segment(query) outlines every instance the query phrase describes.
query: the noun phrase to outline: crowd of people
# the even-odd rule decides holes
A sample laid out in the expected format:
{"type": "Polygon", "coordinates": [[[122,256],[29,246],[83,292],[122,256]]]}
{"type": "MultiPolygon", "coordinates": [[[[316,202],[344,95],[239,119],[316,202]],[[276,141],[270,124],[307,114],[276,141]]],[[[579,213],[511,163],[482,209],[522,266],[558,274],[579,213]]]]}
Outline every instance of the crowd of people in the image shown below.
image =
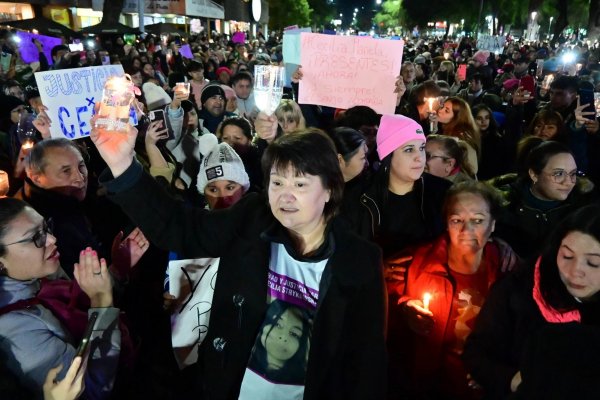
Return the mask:
{"type": "Polygon", "coordinates": [[[585,43],[530,43],[508,40],[500,55],[478,48],[475,39],[407,39],[398,78],[387,94],[396,98],[396,113],[381,115],[361,103],[345,110],[297,102],[303,74],[299,66],[272,116],[258,110],[253,91],[255,65],[283,65],[281,39],[275,34],[236,44],[226,36],[147,37],[126,44],[121,37],[95,41],[95,49],[73,53],[66,44],[53,47],[48,61],[39,42],[40,62],[26,65],[8,31],[0,32],[1,51],[12,55],[9,67],[0,71],[0,168],[7,173],[0,200],[0,391],[9,399],[139,398],[144,399],[595,399],[599,397],[600,317],[600,125],[596,105],[586,103],[581,93],[600,92],[600,49],[585,43]],[[52,120],[37,88],[33,72],[120,63],[135,89],[136,126],[123,133],[112,131],[92,116],[90,137],[72,140],[51,135],[52,120]],[[201,269],[198,275],[182,266],[182,282],[167,273],[181,259],[201,269]],[[193,59],[181,55],[181,42],[189,44],[193,59]],[[182,329],[191,331],[183,345],[175,339],[182,329]],[[29,121],[36,129],[33,136],[22,128],[29,121]],[[572,65],[562,59],[565,52],[575,56],[572,65]]]}

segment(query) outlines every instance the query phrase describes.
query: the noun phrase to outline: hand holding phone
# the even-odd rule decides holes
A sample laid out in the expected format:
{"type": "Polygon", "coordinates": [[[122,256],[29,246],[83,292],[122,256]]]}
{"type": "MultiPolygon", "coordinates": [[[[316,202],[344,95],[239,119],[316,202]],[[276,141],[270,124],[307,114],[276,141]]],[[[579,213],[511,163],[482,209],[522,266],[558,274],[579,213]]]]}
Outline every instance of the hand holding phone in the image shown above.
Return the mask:
{"type": "Polygon", "coordinates": [[[160,110],[155,110],[151,111],[148,113],[148,117],[151,121],[151,125],[155,122],[162,122],[162,124],[157,126],[162,128],[167,129],[167,137],[163,139],[160,140],[162,141],[166,141],[174,139],[174,136],[170,129],[168,129],[168,125],[167,124],[165,115],[164,110],[158,109],[160,110]]]}
{"type": "Polygon", "coordinates": [[[586,89],[582,88],[578,90],[579,98],[579,105],[583,106],[582,111],[582,116],[587,119],[593,120],[596,116],[595,102],[594,97],[594,93],[593,89],[586,89]]]}
{"type": "Polygon", "coordinates": [[[89,347],[94,326],[98,316],[98,312],[92,312],[88,321],[84,335],[80,344],[77,350],[75,357],[81,357],[86,358],[89,347]]]}

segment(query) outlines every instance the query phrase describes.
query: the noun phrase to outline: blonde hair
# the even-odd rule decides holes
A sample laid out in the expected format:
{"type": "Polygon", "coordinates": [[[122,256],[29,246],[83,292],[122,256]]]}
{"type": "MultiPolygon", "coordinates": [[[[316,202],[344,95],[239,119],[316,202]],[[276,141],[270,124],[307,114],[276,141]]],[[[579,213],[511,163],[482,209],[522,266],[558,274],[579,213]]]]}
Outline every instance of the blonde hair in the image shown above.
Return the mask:
{"type": "Polygon", "coordinates": [[[306,129],[306,124],[301,110],[298,104],[294,100],[286,99],[282,99],[274,113],[277,119],[286,119],[289,115],[297,125],[296,130],[306,129]]]}

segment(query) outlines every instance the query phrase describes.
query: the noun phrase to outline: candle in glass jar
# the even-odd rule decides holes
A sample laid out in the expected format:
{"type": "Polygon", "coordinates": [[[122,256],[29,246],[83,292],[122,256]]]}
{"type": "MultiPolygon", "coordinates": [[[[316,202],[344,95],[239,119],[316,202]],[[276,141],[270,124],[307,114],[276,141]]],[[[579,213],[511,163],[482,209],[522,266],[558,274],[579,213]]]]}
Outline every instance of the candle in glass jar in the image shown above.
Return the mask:
{"type": "Polygon", "coordinates": [[[0,197],[6,197],[9,191],[9,180],[8,175],[5,171],[1,170],[0,171],[0,197]]]}
{"type": "Polygon", "coordinates": [[[430,293],[426,292],[423,295],[423,307],[424,309],[429,311],[429,307],[431,298],[432,297],[430,293]]]}
{"type": "Polygon", "coordinates": [[[23,141],[22,146],[22,150],[30,150],[35,144],[35,142],[31,139],[27,139],[23,141]]]}

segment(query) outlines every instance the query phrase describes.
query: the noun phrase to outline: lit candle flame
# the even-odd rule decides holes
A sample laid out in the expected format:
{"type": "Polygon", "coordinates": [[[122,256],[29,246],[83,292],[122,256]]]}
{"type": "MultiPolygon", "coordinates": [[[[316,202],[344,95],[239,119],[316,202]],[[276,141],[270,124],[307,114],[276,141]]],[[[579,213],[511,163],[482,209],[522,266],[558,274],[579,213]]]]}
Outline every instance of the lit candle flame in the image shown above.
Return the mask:
{"type": "Polygon", "coordinates": [[[433,112],[433,103],[435,100],[435,98],[425,98],[425,101],[427,101],[429,105],[429,112],[433,112]]]}
{"type": "Polygon", "coordinates": [[[9,190],[9,183],[8,174],[4,171],[0,170],[0,198],[4,197],[8,194],[9,190]]]}
{"type": "Polygon", "coordinates": [[[31,149],[34,145],[35,144],[33,140],[25,140],[22,144],[22,148],[23,150],[27,150],[31,149]]]}
{"type": "Polygon", "coordinates": [[[423,295],[423,307],[424,309],[429,311],[429,307],[431,298],[432,296],[430,293],[426,292],[423,295]]]}

